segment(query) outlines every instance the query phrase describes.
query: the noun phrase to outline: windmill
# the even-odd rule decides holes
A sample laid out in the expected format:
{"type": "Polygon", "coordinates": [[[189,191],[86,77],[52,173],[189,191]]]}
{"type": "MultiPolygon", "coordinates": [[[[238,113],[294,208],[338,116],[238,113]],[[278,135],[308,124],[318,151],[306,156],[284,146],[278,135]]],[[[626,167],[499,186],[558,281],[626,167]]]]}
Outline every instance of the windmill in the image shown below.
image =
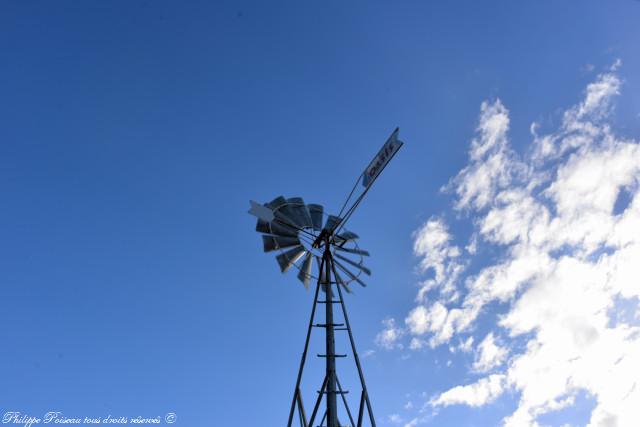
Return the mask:
{"type": "Polygon", "coordinates": [[[365,406],[371,427],[376,427],[371,404],[347,313],[342,291],[351,293],[351,285],[355,283],[365,287],[364,277],[372,274],[364,264],[364,259],[370,254],[357,245],[358,235],[346,229],[345,225],[359,205],[378,176],[401,147],[403,143],[397,139],[399,131],[397,127],[378,153],[357,180],[338,215],[327,215],[322,205],[308,204],[300,197],[287,198],[280,196],[267,203],[262,204],[252,201],[249,213],[257,217],[256,231],[262,233],[264,252],[278,252],[276,260],[282,272],[297,270],[297,278],[308,288],[312,280],[316,282],[314,298],[305,342],[290,410],[287,427],[291,427],[297,410],[300,427],[314,427],[318,419],[320,426],[333,427],[345,427],[339,422],[338,404],[340,399],[352,427],[361,427],[365,419],[365,406]],[[325,354],[317,355],[326,361],[325,376],[317,396],[310,418],[307,418],[300,387],[313,328],[325,329],[325,354]],[[336,371],[336,359],[348,355],[335,353],[335,334],[338,330],[347,332],[361,387],[359,407],[355,420],[346,397],[348,391],[343,389],[336,371]],[[314,323],[318,304],[325,307],[324,323],[314,323]],[[334,323],[334,305],[340,308],[344,323],[334,323]],[[349,204],[360,183],[363,188],[353,202],[349,204]],[[321,418],[319,410],[324,398],[325,407],[321,418]],[[319,301],[320,291],[325,295],[319,301]]]}

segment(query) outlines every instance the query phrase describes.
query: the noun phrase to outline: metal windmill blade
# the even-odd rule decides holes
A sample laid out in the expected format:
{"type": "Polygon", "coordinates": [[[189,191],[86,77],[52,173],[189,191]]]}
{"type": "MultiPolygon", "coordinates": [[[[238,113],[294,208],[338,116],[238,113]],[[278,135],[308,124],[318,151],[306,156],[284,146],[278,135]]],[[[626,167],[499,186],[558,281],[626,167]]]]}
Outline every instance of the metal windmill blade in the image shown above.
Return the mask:
{"type": "Polygon", "coordinates": [[[334,260],[336,266],[347,275],[350,279],[350,281],[354,281],[361,285],[361,286],[365,287],[367,286],[359,277],[338,261],[334,260]]]}
{"type": "Polygon", "coordinates": [[[275,218],[275,222],[285,227],[288,227],[295,230],[301,226],[296,222],[295,213],[292,204],[287,201],[283,196],[279,196],[269,203],[269,205],[273,210],[275,218]]]}
{"type": "Polygon", "coordinates": [[[300,245],[300,241],[297,236],[295,237],[272,235],[263,235],[263,246],[264,252],[269,252],[274,250],[286,248],[294,246],[300,245]]]}
{"type": "Polygon", "coordinates": [[[333,232],[340,223],[341,221],[342,220],[338,217],[333,215],[329,215],[326,223],[324,227],[324,229],[330,232],[333,232]]]}
{"type": "Polygon", "coordinates": [[[313,231],[321,231],[323,223],[323,206],[316,204],[309,204],[308,207],[312,221],[313,231]]]}
{"type": "Polygon", "coordinates": [[[301,197],[293,197],[286,200],[290,206],[289,211],[291,214],[293,219],[297,224],[301,228],[309,228],[313,225],[310,213],[308,208],[304,201],[301,197]]]}
{"type": "Polygon", "coordinates": [[[371,271],[360,262],[356,262],[352,260],[337,253],[335,253],[334,256],[359,269],[366,274],[370,276],[371,275],[371,271]]]}
{"type": "Polygon", "coordinates": [[[343,271],[348,279],[344,281],[347,285],[352,282],[356,282],[362,286],[367,286],[360,278],[361,273],[371,275],[371,270],[364,266],[364,256],[369,256],[369,252],[361,249],[357,245],[356,240],[358,239],[358,235],[350,231],[345,230],[334,238],[335,244],[333,247],[333,261],[338,268],[335,271],[335,275],[338,276],[338,270],[343,271]],[[355,271],[339,261],[337,260],[341,260],[345,263],[355,268],[355,271]],[[345,255],[356,256],[357,260],[351,259],[345,255]],[[340,252],[344,254],[343,256],[340,252]]]}
{"type": "Polygon", "coordinates": [[[335,268],[335,266],[333,266],[333,273],[337,283],[341,285],[345,290],[348,294],[352,293],[351,289],[349,288],[348,283],[344,281],[335,268]]]}
{"type": "Polygon", "coordinates": [[[358,239],[359,237],[357,234],[347,230],[346,230],[341,233],[337,235],[337,237],[345,241],[358,239]]]}
{"type": "Polygon", "coordinates": [[[297,277],[303,284],[307,290],[309,287],[309,283],[312,277],[311,272],[313,265],[313,261],[314,257],[311,252],[307,252],[304,259],[302,263],[302,267],[301,267],[297,277]]]}
{"type": "Polygon", "coordinates": [[[338,246],[335,248],[338,252],[339,251],[366,256],[370,256],[369,252],[365,250],[359,249],[347,248],[338,246]]]}
{"type": "Polygon", "coordinates": [[[299,245],[294,247],[294,248],[280,254],[276,258],[281,270],[283,273],[289,270],[306,252],[306,251],[302,245],[299,245]]]}

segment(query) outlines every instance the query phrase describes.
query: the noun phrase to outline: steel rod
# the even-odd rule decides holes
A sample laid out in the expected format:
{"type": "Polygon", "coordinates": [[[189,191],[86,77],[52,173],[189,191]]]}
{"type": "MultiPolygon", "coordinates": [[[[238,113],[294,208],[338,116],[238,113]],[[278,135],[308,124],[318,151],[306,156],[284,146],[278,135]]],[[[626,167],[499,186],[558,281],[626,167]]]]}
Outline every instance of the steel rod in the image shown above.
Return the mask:
{"type": "Polygon", "coordinates": [[[324,389],[325,389],[327,382],[327,378],[325,375],[321,389],[321,393],[319,393],[319,394],[313,409],[312,415],[309,421],[309,426],[311,427],[314,425],[315,417],[316,417],[319,406],[322,399],[324,389]]]}
{"type": "Polygon", "coordinates": [[[362,425],[363,417],[364,413],[365,397],[365,393],[362,389],[360,403],[359,407],[359,411],[357,427],[361,427],[362,425]]]}
{"type": "Polygon", "coordinates": [[[298,410],[299,420],[300,426],[305,427],[307,427],[306,420],[303,419],[303,416],[301,410],[300,412],[299,399],[298,401],[298,410]]]}
{"type": "Polygon", "coordinates": [[[364,172],[358,176],[358,177],[352,189],[344,203],[340,211],[337,216],[341,217],[343,212],[356,189],[360,181],[364,174],[364,172]]]}
{"type": "Polygon", "coordinates": [[[334,235],[338,234],[343,227],[350,218],[353,213],[357,208],[364,197],[372,186],[372,185],[382,173],[387,166],[395,156],[399,150],[399,149],[394,152],[374,178],[365,189],[363,192],[356,200],[341,219],[338,226],[334,231],[334,235]]]}
{"type": "Polygon", "coordinates": [[[320,422],[320,427],[324,427],[322,425],[327,417],[327,411],[325,410],[323,417],[320,422]]]}
{"type": "Polygon", "coordinates": [[[338,377],[336,375],[336,380],[338,387],[338,388],[341,393],[342,400],[346,410],[352,426],[355,424],[347,402],[346,399],[345,394],[347,393],[343,392],[343,391],[338,377]]]}
{"type": "Polygon", "coordinates": [[[290,427],[293,420],[293,416],[295,408],[295,399],[299,389],[306,359],[311,333],[313,326],[313,322],[315,314],[320,284],[318,283],[316,287],[309,324],[307,334],[306,336],[304,349],[301,358],[301,360],[295,388],[293,401],[291,407],[287,426],[290,427]]]}
{"type": "MultiPolygon", "coordinates": [[[[337,415],[336,378],[335,345],[333,326],[333,304],[325,304],[325,312],[326,316],[325,320],[326,326],[325,330],[326,340],[326,365],[327,387],[326,405],[327,413],[327,427],[339,427],[337,415]]],[[[331,257],[329,235],[325,236],[325,249],[323,255],[323,266],[325,270],[324,281],[326,296],[326,301],[332,301],[331,266],[331,257]]]]}
{"type": "Polygon", "coordinates": [[[298,411],[300,415],[301,421],[301,425],[304,427],[308,427],[307,419],[306,414],[303,403],[300,389],[298,389],[297,394],[298,411]]]}
{"type": "MultiPolygon", "coordinates": [[[[349,338],[360,380],[363,390],[369,416],[372,427],[376,427],[375,420],[369,398],[363,373],[355,345],[355,340],[354,340],[343,297],[340,287],[337,286],[339,296],[342,310],[349,337],[349,338]]],[[[329,252],[329,262],[335,274],[335,266],[331,255],[329,252]]]]}

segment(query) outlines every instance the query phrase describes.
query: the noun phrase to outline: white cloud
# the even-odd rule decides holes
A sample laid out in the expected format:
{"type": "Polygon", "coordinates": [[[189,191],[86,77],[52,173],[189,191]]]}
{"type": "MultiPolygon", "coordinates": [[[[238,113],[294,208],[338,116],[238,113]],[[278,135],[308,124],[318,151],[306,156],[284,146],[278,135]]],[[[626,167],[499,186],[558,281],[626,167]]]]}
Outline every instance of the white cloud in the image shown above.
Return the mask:
{"type": "Polygon", "coordinates": [[[501,150],[506,144],[506,134],[509,128],[510,119],[507,110],[498,99],[493,104],[486,102],[482,103],[480,119],[477,130],[479,134],[479,138],[473,140],[471,144],[470,157],[473,161],[482,160],[485,155],[492,149],[501,150]]]}
{"type": "Polygon", "coordinates": [[[470,353],[473,349],[474,338],[473,336],[469,336],[466,340],[463,340],[459,338],[459,342],[457,346],[456,346],[451,343],[450,343],[449,347],[449,351],[452,353],[462,352],[463,353],[470,353]]]}
{"type": "Polygon", "coordinates": [[[471,238],[468,245],[464,247],[468,253],[472,255],[476,254],[477,250],[478,240],[478,235],[474,233],[471,238]]]}
{"type": "Polygon", "coordinates": [[[389,415],[389,422],[390,422],[394,424],[399,424],[403,422],[404,421],[402,417],[398,414],[393,414],[389,415]]]}
{"type": "MultiPolygon", "coordinates": [[[[605,124],[599,125],[608,115],[611,111],[612,102],[614,97],[619,95],[622,82],[615,73],[608,72],[599,75],[595,81],[587,86],[583,101],[565,111],[561,128],[556,132],[540,137],[536,136],[534,126],[534,152],[532,158],[533,162],[538,162],[559,157],[567,151],[581,147],[587,147],[597,141],[603,134],[609,130],[609,126],[605,124]]],[[[618,67],[614,64],[612,70],[618,67]]]]}
{"type": "Polygon", "coordinates": [[[536,240],[539,235],[536,231],[541,227],[545,227],[549,220],[549,213],[546,207],[535,200],[526,189],[516,188],[504,190],[494,200],[492,209],[482,218],[480,225],[480,233],[486,240],[503,245],[518,241],[536,240]],[[535,233],[530,234],[531,230],[535,233]]]}
{"type": "Polygon", "coordinates": [[[482,379],[475,383],[463,386],[457,386],[433,398],[429,402],[430,405],[435,407],[440,406],[447,406],[461,404],[476,407],[487,404],[493,401],[503,393],[505,386],[505,376],[496,374],[482,379]]]}
{"type": "Polygon", "coordinates": [[[457,350],[467,353],[471,351],[473,344],[474,340],[474,336],[469,336],[465,341],[461,341],[457,348],[457,350]]]}
{"type": "Polygon", "coordinates": [[[433,277],[423,281],[417,299],[420,301],[424,300],[426,293],[438,287],[442,295],[446,294],[453,301],[457,296],[455,285],[457,279],[465,267],[456,261],[460,254],[460,249],[456,246],[451,244],[451,236],[446,225],[442,219],[432,218],[427,221],[413,234],[414,242],[413,249],[415,255],[421,258],[419,265],[420,271],[424,273],[433,270],[433,277]]]}
{"type": "Polygon", "coordinates": [[[404,427],[414,427],[419,424],[419,419],[417,418],[413,418],[413,419],[404,425],[404,427]]]}
{"type": "MultiPolygon", "coordinates": [[[[439,300],[427,307],[419,305],[409,312],[405,322],[410,333],[420,336],[429,333],[433,334],[428,343],[432,347],[444,343],[450,340],[456,330],[460,330],[466,328],[468,321],[476,315],[464,310],[456,309],[448,310],[446,306],[440,301],[439,300]]],[[[421,346],[415,345],[416,349],[421,346]]]]}
{"type": "Polygon", "coordinates": [[[415,337],[412,337],[410,342],[409,347],[412,350],[417,350],[421,349],[425,346],[426,342],[415,337]]]}
{"type": "Polygon", "coordinates": [[[566,116],[576,115],[570,119],[582,119],[587,116],[591,116],[596,119],[602,119],[608,112],[613,96],[618,95],[621,83],[619,79],[615,74],[610,73],[606,73],[599,76],[597,80],[587,86],[585,98],[576,108],[569,110],[566,116]]]}
{"type": "Polygon", "coordinates": [[[446,186],[444,190],[453,190],[457,194],[456,209],[466,209],[470,208],[481,209],[489,204],[499,189],[509,184],[513,175],[521,170],[523,166],[513,161],[513,154],[508,146],[507,135],[509,127],[509,113],[498,98],[493,103],[483,102],[477,131],[478,136],[472,142],[469,154],[470,164],[465,168],[446,186]]]}
{"type": "Polygon", "coordinates": [[[482,103],[476,138],[471,143],[468,165],[446,187],[455,194],[453,209],[466,211],[474,228],[468,252],[448,255],[453,237],[441,220],[429,220],[414,236],[422,270],[435,270],[429,302],[423,301],[424,291],[418,294],[418,305],[409,312],[404,322],[412,338],[411,349],[448,344],[452,352],[472,347],[474,327],[481,312],[495,318],[491,329],[477,347],[470,374],[485,374],[472,384],[455,386],[428,401],[434,407],[462,404],[476,407],[490,403],[508,389],[520,396],[516,410],[503,418],[504,426],[537,426],[539,416],[575,404],[575,396],[583,391],[595,401],[588,426],[635,426],[640,418],[640,325],[637,319],[611,316],[622,302],[640,314],[640,195],[640,146],[636,141],[617,137],[606,122],[622,84],[616,73],[618,63],[587,86],[583,100],[564,112],[559,130],[539,136],[539,126],[532,124],[533,148],[522,160],[508,147],[509,112],[499,100],[482,103]],[[500,255],[470,276],[465,270],[470,258],[481,252],[484,245],[498,250],[500,255]],[[623,212],[613,212],[621,190],[627,193],[630,203],[623,212]],[[501,316],[486,312],[489,303],[501,304],[507,311],[501,316]],[[515,337],[524,342],[518,346],[509,345],[515,337]],[[428,239],[424,238],[425,227],[430,230],[428,239]],[[452,288],[460,295],[451,299],[452,288]],[[452,265],[461,267],[454,275],[452,265]],[[455,339],[466,345],[450,344],[455,339]]]}
{"type": "Polygon", "coordinates": [[[369,349],[364,352],[361,357],[364,359],[372,356],[375,354],[375,350],[369,349]]]}
{"type": "Polygon", "coordinates": [[[504,361],[507,355],[508,351],[507,349],[496,344],[496,341],[492,331],[485,338],[478,346],[475,360],[473,365],[473,369],[479,372],[486,372],[501,365],[504,361]]]}
{"type": "Polygon", "coordinates": [[[382,321],[384,328],[382,331],[378,333],[375,339],[375,343],[380,347],[389,350],[396,348],[403,348],[402,344],[398,342],[400,338],[405,332],[400,328],[396,327],[395,319],[391,318],[387,318],[382,321]]]}
{"type": "MultiPolygon", "coordinates": [[[[429,320],[430,316],[427,310],[424,306],[416,306],[409,314],[405,321],[411,332],[416,335],[422,335],[430,330],[429,320]]],[[[438,306],[442,307],[442,310],[447,310],[441,304],[438,306]]]]}

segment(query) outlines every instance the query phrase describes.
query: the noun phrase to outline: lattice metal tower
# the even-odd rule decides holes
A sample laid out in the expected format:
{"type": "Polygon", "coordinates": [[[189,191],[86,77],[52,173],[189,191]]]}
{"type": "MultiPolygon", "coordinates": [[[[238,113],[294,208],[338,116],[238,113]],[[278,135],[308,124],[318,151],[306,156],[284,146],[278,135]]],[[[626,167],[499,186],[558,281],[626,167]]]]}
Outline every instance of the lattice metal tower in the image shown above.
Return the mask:
{"type": "Polygon", "coordinates": [[[263,205],[252,201],[249,213],[258,217],[256,230],[262,234],[264,252],[279,251],[276,259],[283,273],[296,266],[299,279],[307,288],[312,280],[316,283],[311,314],[290,410],[287,426],[293,426],[296,413],[300,427],[315,427],[318,421],[320,426],[333,427],[362,427],[367,418],[371,426],[376,427],[374,415],[348,317],[342,290],[351,293],[350,286],[354,282],[366,287],[361,275],[371,275],[370,271],[364,264],[364,258],[370,254],[357,245],[358,235],[343,228],[378,176],[404,143],[397,139],[399,129],[396,129],[356,182],[338,215],[325,215],[323,206],[316,204],[306,204],[301,197],[285,198],[281,196],[263,205]],[[325,353],[317,355],[325,360],[325,374],[309,419],[305,410],[301,389],[301,383],[313,328],[325,329],[325,353]],[[336,370],[336,359],[348,356],[336,353],[335,342],[335,332],[347,332],[361,387],[357,414],[351,412],[346,395],[348,391],[343,389],[336,370]],[[318,304],[324,308],[324,323],[318,323],[316,319],[318,304]],[[334,308],[339,308],[343,319],[342,323],[335,323],[334,308]],[[339,418],[340,405],[350,423],[342,424],[339,418]],[[358,196],[353,195],[360,184],[363,188],[358,196]],[[320,405],[324,399],[325,403],[323,410],[320,405]]]}

